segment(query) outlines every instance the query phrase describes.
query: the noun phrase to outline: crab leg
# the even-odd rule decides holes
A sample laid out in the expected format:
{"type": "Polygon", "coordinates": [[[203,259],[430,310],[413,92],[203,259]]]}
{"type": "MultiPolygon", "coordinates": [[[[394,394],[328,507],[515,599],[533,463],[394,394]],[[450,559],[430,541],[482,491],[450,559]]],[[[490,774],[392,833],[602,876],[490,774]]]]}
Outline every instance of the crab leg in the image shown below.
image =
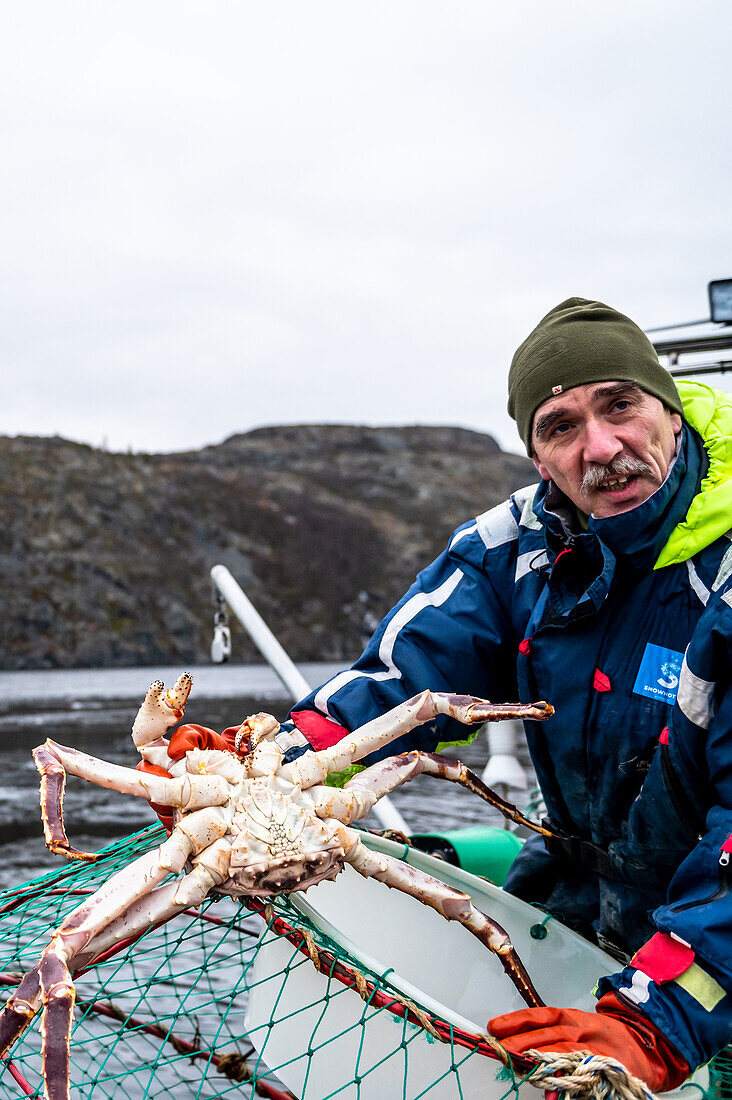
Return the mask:
{"type": "Polygon", "coordinates": [[[222,805],[229,799],[229,787],[223,776],[186,774],[177,778],[168,778],[112,764],[48,740],[32,752],[41,777],[40,792],[41,807],[46,843],[50,850],[67,858],[92,861],[97,858],[96,854],[83,852],[73,847],[68,840],[63,823],[63,797],[66,774],[71,774],[102,787],[141,797],[149,801],[186,810],[194,810],[203,806],[222,805]]]}
{"type": "Polygon", "coordinates": [[[346,824],[367,816],[377,800],[421,773],[458,783],[477,795],[501,812],[505,817],[542,835],[553,836],[551,831],[529,820],[511,803],[502,798],[461,762],[443,758],[438,755],[413,750],[378,762],[349,780],[342,789],[323,786],[311,788],[310,793],[315,799],[316,813],[321,817],[334,817],[346,824]]]}
{"type": "Polygon", "coordinates": [[[117,918],[105,927],[80,951],[74,956],[69,965],[75,970],[87,967],[100,955],[121,941],[135,938],[151,926],[165,922],[186,909],[197,906],[202,902],[213,885],[219,885],[228,877],[231,849],[231,841],[227,836],[212,844],[193,860],[194,869],[183,878],[157,887],[150,893],[131,905],[117,918]]]}
{"type": "Polygon", "coordinates": [[[280,770],[283,776],[306,787],[323,782],[328,774],[341,770],[441,714],[447,715],[467,725],[510,719],[545,720],[554,714],[553,706],[543,701],[530,704],[494,704],[487,700],[471,696],[425,691],[363,726],[328,749],[306,754],[291,764],[286,765],[280,770]]]}
{"type": "MultiPolygon", "coordinates": [[[[64,1096],[64,1082],[68,1080],[68,1045],[75,994],[70,976],[66,978],[62,962],[60,969],[60,980],[55,987],[49,983],[48,960],[41,960],[24,978],[8,1000],[0,1017],[0,1051],[3,1055],[24,1032],[46,1000],[52,996],[65,1003],[50,1005],[42,1029],[44,1073],[48,1072],[48,1095],[55,1096],[54,1087],[61,1090],[58,1095],[64,1096]],[[50,1069],[53,1065],[55,1077],[52,1081],[50,1069]],[[41,973],[46,963],[43,984],[41,973]]],[[[86,947],[68,959],[66,970],[70,974],[87,966],[102,953],[125,939],[134,938],[147,928],[170,919],[188,906],[186,902],[175,903],[174,897],[182,883],[178,880],[158,888],[148,897],[144,897],[90,940],[86,947]]],[[[207,888],[199,891],[201,901],[207,888]]],[[[59,959],[52,962],[59,968],[59,959]]]]}
{"type": "MultiPolygon", "coordinates": [[[[86,968],[100,955],[121,941],[135,938],[148,928],[171,919],[185,909],[199,904],[204,899],[209,888],[199,868],[204,857],[198,857],[196,870],[184,878],[160,886],[131,905],[122,914],[93,936],[86,946],[68,959],[68,967],[71,972],[86,968]]],[[[39,976],[39,964],[26,974],[0,1015],[0,1052],[4,1052],[17,1040],[41,1007],[43,999],[39,976]]],[[[221,882],[227,875],[223,868],[215,868],[221,876],[221,882]]],[[[216,843],[227,845],[230,851],[231,843],[224,840],[216,843]]],[[[208,869],[214,871],[207,858],[208,869]]],[[[203,854],[209,857],[210,850],[203,854]]]]}
{"type": "Polygon", "coordinates": [[[389,856],[368,851],[354,831],[343,829],[352,845],[346,852],[346,861],[366,878],[375,878],[390,887],[401,890],[434,909],[446,919],[459,921],[497,956],[503,968],[526,1003],[531,1007],[543,1007],[543,1002],[536,991],[525,967],[516,952],[505,930],[473,905],[469,896],[411,866],[389,856]]]}
{"type": "MultiPolygon", "coordinates": [[[[181,884],[180,880],[160,887],[147,898],[142,899],[90,940],[87,946],[69,959],[67,965],[69,973],[86,968],[101,954],[123,940],[135,938],[146,929],[169,920],[192,904],[199,904],[208,888],[205,884],[197,892],[198,900],[177,902],[173,899],[181,884]]],[[[44,997],[40,976],[41,962],[25,975],[20,984],[8,1000],[0,1016],[0,1055],[8,1051],[26,1029],[42,1006],[44,997]]],[[[63,1043],[51,1056],[49,1047],[45,1056],[47,1061],[58,1066],[62,1078],[69,1077],[63,1043]]],[[[68,983],[61,983],[64,994],[68,994],[68,983]]],[[[47,988],[45,996],[51,995],[47,988]]],[[[72,1010],[75,998],[71,999],[72,1010]]]]}
{"type": "Polygon", "coordinates": [[[4,1055],[13,1043],[17,1040],[34,1018],[42,1003],[42,997],[38,969],[38,965],[26,973],[15,991],[8,999],[0,1016],[0,1058],[4,1055]]]}
{"type": "Polygon", "coordinates": [[[121,941],[135,938],[146,929],[174,917],[186,907],[182,904],[176,905],[173,900],[181,880],[176,880],[157,887],[148,895],[141,898],[90,940],[88,944],[69,960],[69,968],[74,971],[85,969],[99,956],[121,941]]]}
{"type": "Polygon", "coordinates": [[[66,773],[63,767],[49,750],[46,745],[33,750],[34,761],[40,774],[40,805],[46,846],[56,854],[62,854],[69,860],[77,859],[92,862],[98,858],[97,854],[84,852],[71,845],[66,834],[63,816],[63,799],[65,787],[66,773]]]}

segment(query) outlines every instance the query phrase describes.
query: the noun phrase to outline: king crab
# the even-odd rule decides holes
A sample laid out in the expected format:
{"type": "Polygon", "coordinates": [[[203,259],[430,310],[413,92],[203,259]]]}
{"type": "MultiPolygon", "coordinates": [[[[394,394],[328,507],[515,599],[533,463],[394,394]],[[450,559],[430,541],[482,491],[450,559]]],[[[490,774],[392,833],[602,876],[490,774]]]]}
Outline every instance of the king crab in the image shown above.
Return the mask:
{"type": "Polygon", "coordinates": [[[295,892],[337,875],[346,862],[363,876],[375,878],[420,900],[449,920],[458,920],[494,953],[528,1005],[542,1004],[505,930],[473,906],[468,896],[395,858],[369,851],[349,824],[367,816],[377,799],[422,772],[464,785],[515,820],[545,833],[488,788],[461,763],[414,750],[379,761],[350,779],[342,789],[323,785],[327,775],[344,769],[441,713],[468,724],[512,718],[546,719],[554,712],[550,704],[495,704],[473,697],[425,691],[324,750],[309,752],[288,764],[274,738],[280,726],[271,715],[257,714],[245,720],[231,745],[201,727],[181,726],[168,742],[165,735],[181,720],[192,683],[185,673],[168,692],[159,680],[151,686],[135,720],[132,735],[144,761],[142,771],[111,764],[49,740],[33,752],[41,776],[40,799],[47,847],[69,859],[93,860],[97,857],[69,844],[63,824],[63,792],[67,773],[107,788],[142,797],[172,815],[170,836],[159,846],[114,875],[62,921],[35,966],[25,976],[0,1015],[0,1057],[4,1055],[44,1005],[41,1048],[47,1100],[69,1100],[69,1045],[75,996],[72,974],[117,944],[200,904],[211,891],[235,897],[295,892]],[[187,747],[195,743],[225,747],[187,747]],[[164,883],[172,873],[182,877],[164,883]]]}

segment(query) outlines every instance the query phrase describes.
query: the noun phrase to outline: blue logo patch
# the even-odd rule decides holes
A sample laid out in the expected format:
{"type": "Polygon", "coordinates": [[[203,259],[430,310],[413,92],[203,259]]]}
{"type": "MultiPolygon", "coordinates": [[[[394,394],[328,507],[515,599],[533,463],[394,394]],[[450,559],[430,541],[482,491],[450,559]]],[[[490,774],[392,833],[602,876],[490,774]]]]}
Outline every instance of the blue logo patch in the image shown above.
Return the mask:
{"type": "Polygon", "coordinates": [[[633,689],[634,693],[672,704],[676,701],[680,674],[683,658],[683,653],[648,643],[645,649],[633,689]]]}

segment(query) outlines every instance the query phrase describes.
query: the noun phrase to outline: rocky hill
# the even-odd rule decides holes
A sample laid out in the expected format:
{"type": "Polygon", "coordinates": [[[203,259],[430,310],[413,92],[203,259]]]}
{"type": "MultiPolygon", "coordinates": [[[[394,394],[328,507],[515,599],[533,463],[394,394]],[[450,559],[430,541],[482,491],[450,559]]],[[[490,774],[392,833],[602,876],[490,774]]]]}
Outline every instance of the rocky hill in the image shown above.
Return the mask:
{"type": "MultiPolygon", "coordinates": [[[[458,428],[309,425],[258,429],[195,452],[164,454],[115,454],[58,438],[0,437],[0,666],[6,669],[184,663],[207,660],[213,612],[208,571],[217,561],[226,564],[295,659],[353,659],[380,618],[405,591],[417,571],[442,549],[451,529],[536,477],[528,459],[504,453],[490,436],[458,428]]],[[[234,625],[234,660],[256,660],[251,642],[234,625]]]]}

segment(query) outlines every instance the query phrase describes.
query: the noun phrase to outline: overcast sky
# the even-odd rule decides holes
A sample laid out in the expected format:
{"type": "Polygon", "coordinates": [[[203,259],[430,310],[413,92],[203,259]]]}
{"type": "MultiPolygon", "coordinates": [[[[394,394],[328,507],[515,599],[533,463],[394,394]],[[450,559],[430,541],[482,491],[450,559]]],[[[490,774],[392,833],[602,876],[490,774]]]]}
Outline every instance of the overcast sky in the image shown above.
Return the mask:
{"type": "Polygon", "coordinates": [[[275,422],[455,423],[489,430],[509,449],[521,449],[505,408],[506,375],[512,352],[544,312],[570,294],[601,298],[646,326],[705,317],[707,280],[732,276],[731,6],[728,0],[615,0],[611,3],[429,0],[269,2],[33,2],[2,6],[0,45],[2,348],[5,381],[0,433],[57,434],[117,449],[171,450],[217,442],[233,432],[275,422]]]}

